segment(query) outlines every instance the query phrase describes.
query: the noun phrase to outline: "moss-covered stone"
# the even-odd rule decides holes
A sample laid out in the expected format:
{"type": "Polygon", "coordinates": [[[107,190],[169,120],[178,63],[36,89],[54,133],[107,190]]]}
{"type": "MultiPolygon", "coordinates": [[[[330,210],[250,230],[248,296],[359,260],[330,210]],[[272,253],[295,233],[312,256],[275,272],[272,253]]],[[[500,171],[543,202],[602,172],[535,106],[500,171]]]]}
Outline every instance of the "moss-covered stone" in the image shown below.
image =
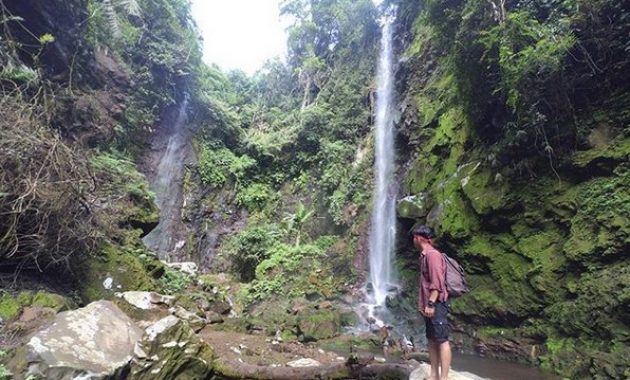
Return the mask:
{"type": "Polygon", "coordinates": [[[32,299],[32,305],[50,308],[57,312],[71,309],[75,306],[69,299],[58,294],[50,293],[42,291],[37,291],[39,292],[35,293],[32,299]]]}
{"type": "Polygon", "coordinates": [[[579,186],[579,192],[576,200],[577,210],[575,215],[570,222],[570,234],[563,248],[565,253],[569,259],[579,261],[597,261],[607,257],[621,255],[630,243],[630,225],[627,217],[630,213],[630,191],[627,185],[630,180],[630,169],[626,166],[621,166],[615,170],[616,175],[612,177],[602,178],[589,181],[579,186]]]}
{"type": "Polygon", "coordinates": [[[34,306],[46,307],[52,309],[56,312],[72,309],[76,307],[75,303],[69,298],[58,294],[45,291],[22,291],[16,294],[5,293],[0,296],[0,318],[6,321],[16,318],[25,307],[34,306]]]}
{"type": "Polygon", "coordinates": [[[100,299],[113,299],[115,292],[132,290],[147,291],[156,291],[157,287],[154,279],[147,270],[147,266],[161,266],[153,264],[158,260],[152,255],[145,256],[143,261],[139,256],[144,251],[121,248],[111,245],[106,245],[101,248],[99,255],[88,259],[82,264],[83,278],[81,285],[80,294],[83,300],[88,302],[100,299]]]}
{"type": "Polygon", "coordinates": [[[419,193],[421,194],[407,196],[399,200],[396,205],[396,210],[399,218],[416,219],[426,217],[430,210],[433,203],[428,194],[424,193],[419,193]]]}
{"type": "Polygon", "coordinates": [[[571,159],[571,163],[578,168],[589,168],[597,167],[605,169],[610,172],[616,166],[615,164],[622,162],[627,162],[630,156],[630,138],[620,136],[609,143],[600,145],[588,150],[574,153],[571,159]]]}
{"type": "Polygon", "coordinates": [[[0,317],[5,321],[10,320],[16,317],[19,313],[21,306],[14,297],[8,294],[3,294],[0,298],[0,317]]]}
{"type": "Polygon", "coordinates": [[[476,213],[482,215],[501,208],[506,204],[506,196],[509,190],[507,184],[502,178],[501,174],[497,172],[493,173],[490,169],[480,169],[478,163],[469,170],[460,174],[460,182],[464,193],[467,197],[476,213]]]}
{"type": "Polygon", "coordinates": [[[298,322],[299,330],[301,333],[302,340],[309,341],[331,338],[339,334],[341,326],[341,320],[339,312],[334,310],[323,310],[300,316],[298,322]]]}
{"type": "Polygon", "coordinates": [[[456,239],[466,238],[472,235],[479,227],[479,220],[473,209],[469,205],[463,198],[459,191],[450,194],[443,202],[442,216],[437,225],[439,232],[456,239]]]}
{"type": "Polygon", "coordinates": [[[202,341],[195,333],[187,323],[172,316],[168,316],[153,324],[155,333],[147,335],[139,342],[135,352],[136,356],[132,363],[130,372],[127,378],[131,380],[165,380],[174,379],[191,380],[208,378],[212,370],[214,355],[213,349],[202,341]]]}

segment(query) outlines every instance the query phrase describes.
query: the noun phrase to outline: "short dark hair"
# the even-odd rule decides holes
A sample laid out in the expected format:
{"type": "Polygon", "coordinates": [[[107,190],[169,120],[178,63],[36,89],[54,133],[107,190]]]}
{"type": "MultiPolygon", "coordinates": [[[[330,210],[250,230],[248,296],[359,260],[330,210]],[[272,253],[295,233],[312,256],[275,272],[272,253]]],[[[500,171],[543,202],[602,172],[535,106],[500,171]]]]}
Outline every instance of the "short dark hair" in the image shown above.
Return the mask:
{"type": "Polygon", "coordinates": [[[433,230],[429,227],[425,225],[420,225],[422,226],[414,227],[411,232],[412,236],[414,236],[418,235],[423,237],[427,239],[431,239],[435,237],[433,230]]]}

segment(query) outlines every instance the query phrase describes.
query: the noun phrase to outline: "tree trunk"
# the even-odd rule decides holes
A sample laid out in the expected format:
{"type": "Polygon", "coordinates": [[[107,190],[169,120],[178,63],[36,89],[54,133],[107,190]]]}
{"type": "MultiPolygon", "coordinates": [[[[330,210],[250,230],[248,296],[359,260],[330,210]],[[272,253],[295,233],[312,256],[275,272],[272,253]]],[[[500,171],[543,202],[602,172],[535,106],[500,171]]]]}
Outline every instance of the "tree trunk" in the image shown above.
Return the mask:
{"type": "Polygon", "coordinates": [[[304,92],[303,99],[301,107],[301,111],[302,111],[307,107],[310,102],[311,89],[312,83],[312,79],[310,75],[306,74],[306,80],[304,92]]]}
{"type": "Polygon", "coordinates": [[[227,360],[220,358],[214,362],[214,370],[220,375],[229,379],[274,380],[308,380],[331,379],[368,379],[387,376],[386,377],[390,379],[408,379],[412,369],[409,365],[393,363],[383,363],[349,364],[350,362],[310,367],[279,367],[261,366],[227,360]]]}

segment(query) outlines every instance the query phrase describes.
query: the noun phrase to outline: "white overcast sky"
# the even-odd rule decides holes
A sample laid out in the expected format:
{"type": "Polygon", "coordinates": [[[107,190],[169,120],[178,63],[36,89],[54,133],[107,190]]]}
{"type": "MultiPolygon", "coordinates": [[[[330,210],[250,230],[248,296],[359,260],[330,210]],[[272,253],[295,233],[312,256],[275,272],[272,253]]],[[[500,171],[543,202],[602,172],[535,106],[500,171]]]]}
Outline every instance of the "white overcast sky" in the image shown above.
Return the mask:
{"type": "MultiPolygon", "coordinates": [[[[252,75],[267,59],[286,56],[286,29],[292,21],[285,16],[282,20],[279,14],[279,6],[282,0],[192,0],[192,10],[193,16],[201,31],[204,41],[204,61],[209,64],[216,63],[224,70],[240,69],[252,75]]],[[[380,4],[383,0],[372,0],[376,4],[380,4]]]]}
{"type": "Polygon", "coordinates": [[[250,74],[254,73],[267,59],[278,56],[282,57],[286,56],[286,35],[285,30],[288,21],[281,23],[279,12],[279,5],[282,0],[192,0],[192,12],[204,38],[204,61],[208,63],[217,63],[223,70],[240,69],[250,74]]]}

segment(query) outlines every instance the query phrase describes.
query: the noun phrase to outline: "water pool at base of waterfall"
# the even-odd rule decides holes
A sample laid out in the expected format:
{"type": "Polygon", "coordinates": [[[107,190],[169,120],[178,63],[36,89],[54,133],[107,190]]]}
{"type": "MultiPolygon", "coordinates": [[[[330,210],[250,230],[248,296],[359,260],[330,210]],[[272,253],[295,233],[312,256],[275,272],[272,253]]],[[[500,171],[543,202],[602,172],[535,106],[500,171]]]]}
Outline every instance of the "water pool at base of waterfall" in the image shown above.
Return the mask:
{"type": "Polygon", "coordinates": [[[481,377],[492,380],[560,380],[560,377],[552,373],[547,372],[540,368],[524,364],[473,355],[453,353],[452,370],[469,372],[481,377]]]}

